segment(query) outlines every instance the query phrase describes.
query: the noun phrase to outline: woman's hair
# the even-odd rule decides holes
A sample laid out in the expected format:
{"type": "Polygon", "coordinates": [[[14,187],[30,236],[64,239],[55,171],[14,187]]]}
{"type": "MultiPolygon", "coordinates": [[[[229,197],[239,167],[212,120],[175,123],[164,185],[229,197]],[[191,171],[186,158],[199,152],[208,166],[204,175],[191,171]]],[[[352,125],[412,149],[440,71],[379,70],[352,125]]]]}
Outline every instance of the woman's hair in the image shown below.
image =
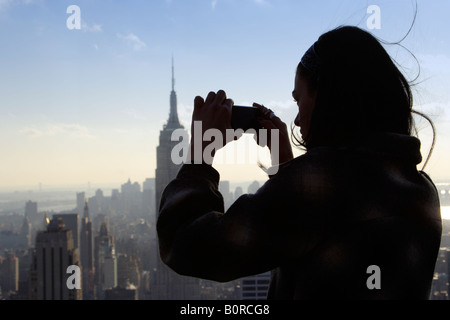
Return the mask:
{"type": "MultiPolygon", "coordinates": [[[[348,145],[367,135],[378,132],[386,132],[410,135],[415,129],[412,114],[413,98],[409,82],[399,70],[382,45],[376,38],[369,33],[357,27],[349,26],[343,26],[330,31],[322,35],[305,56],[297,69],[297,75],[306,79],[309,89],[317,91],[316,102],[311,121],[308,136],[300,138],[293,133],[294,143],[308,149],[316,146],[331,145],[348,145]],[[314,68],[308,68],[309,63],[314,68]]],[[[431,124],[431,120],[425,117],[431,124]]]]}

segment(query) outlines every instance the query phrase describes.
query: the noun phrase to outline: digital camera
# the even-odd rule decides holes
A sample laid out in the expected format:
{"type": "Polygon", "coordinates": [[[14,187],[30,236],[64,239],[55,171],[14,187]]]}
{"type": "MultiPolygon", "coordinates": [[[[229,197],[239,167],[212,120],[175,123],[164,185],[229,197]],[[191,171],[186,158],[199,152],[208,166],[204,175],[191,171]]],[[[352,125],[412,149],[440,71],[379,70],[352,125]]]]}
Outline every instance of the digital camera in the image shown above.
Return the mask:
{"type": "Polygon", "coordinates": [[[261,128],[261,127],[257,119],[261,115],[261,111],[258,108],[249,106],[240,106],[234,105],[232,109],[232,113],[231,126],[234,130],[241,129],[244,131],[251,129],[257,130],[261,128]]]}

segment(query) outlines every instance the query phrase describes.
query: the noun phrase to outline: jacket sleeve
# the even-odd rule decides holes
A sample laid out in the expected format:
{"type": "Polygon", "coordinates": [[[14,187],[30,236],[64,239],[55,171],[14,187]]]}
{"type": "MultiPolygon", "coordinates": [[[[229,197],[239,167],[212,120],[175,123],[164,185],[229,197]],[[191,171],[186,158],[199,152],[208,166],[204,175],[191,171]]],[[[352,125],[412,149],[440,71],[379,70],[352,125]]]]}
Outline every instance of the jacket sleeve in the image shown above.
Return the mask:
{"type": "Polygon", "coordinates": [[[298,230],[289,230],[289,226],[293,226],[296,221],[287,221],[281,216],[290,210],[287,203],[292,203],[292,194],[290,194],[287,181],[279,176],[281,172],[272,177],[253,195],[243,195],[224,213],[223,197],[218,190],[219,174],[212,166],[187,164],[182,167],[176,178],[167,187],[162,196],[157,226],[161,258],[167,265],[180,274],[224,282],[252,274],[256,274],[272,270],[298,251],[303,249],[297,245],[293,249],[291,243],[300,243],[295,239],[298,230]]]}

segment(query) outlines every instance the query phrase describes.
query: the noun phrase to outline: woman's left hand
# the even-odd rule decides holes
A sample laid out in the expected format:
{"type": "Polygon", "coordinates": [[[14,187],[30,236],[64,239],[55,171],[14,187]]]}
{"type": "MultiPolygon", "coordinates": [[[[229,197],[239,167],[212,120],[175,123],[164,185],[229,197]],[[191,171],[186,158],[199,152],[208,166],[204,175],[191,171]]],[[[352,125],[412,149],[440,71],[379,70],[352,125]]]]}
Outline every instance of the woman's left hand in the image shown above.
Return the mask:
{"type": "MultiPolygon", "coordinates": [[[[267,145],[270,151],[271,151],[272,165],[277,165],[289,161],[293,159],[293,154],[289,136],[286,124],[277,116],[269,109],[260,104],[254,103],[253,106],[258,108],[261,112],[262,116],[258,120],[259,123],[264,130],[267,130],[266,141],[264,141],[267,145]],[[276,130],[277,135],[274,135],[274,130],[276,130]],[[274,139],[274,137],[278,137],[278,139],[274,139]]],[[[259,135],[257,138],[257,142],[260,146],[265,147],[261,141],[259,135]]]]}

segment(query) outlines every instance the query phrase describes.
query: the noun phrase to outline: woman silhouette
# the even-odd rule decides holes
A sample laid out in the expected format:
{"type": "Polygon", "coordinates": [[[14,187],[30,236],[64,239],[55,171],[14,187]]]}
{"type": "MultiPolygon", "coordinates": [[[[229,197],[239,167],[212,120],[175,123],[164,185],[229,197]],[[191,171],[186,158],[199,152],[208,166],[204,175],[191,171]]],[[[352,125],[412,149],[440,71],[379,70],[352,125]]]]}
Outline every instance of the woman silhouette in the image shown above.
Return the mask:
{"type": "MultiPolygon", "coordinates": [[[[180,274],[221,281],[228,281],[249,275],[272,271],[269,299],[428,299],[442,231],[438,193],[431,179],[416,167],[422,161],[419,138],[413,137],[412,96],[408,82],[395,65],[379,41],[370,34],[356,27],[346,27],[335,29],[322,35],[304,55],[297,69],[293,94],[300,110],[294,124],[300,127],[301,136],[296,139],[306,150],[305,154],[293,159],[287,127],[280,119],[269,112],[263,112],[259,124],[269,130],[279,130],[279,166],[277,172],[254,195],[243,195],[224,213],[223,200],[218,190],[219,173],[208,164],[185,164],[174,181],[169,184],[162,197],[157,227],[162,260],[180,274]]],[[[205,100],[198,96],[194,103],[193,121],[202,121],[204,131],[214,127],[223,133],[229,129],[233,103],[223,90],[211,92],[205,100]]],[[[202,150],[211,142],[203,141],[202,150]]],[[[195,149],[194,138],[190,148],[195,149]]],[[[264,107],[254,104],[263,111],[264,107]]]]}

